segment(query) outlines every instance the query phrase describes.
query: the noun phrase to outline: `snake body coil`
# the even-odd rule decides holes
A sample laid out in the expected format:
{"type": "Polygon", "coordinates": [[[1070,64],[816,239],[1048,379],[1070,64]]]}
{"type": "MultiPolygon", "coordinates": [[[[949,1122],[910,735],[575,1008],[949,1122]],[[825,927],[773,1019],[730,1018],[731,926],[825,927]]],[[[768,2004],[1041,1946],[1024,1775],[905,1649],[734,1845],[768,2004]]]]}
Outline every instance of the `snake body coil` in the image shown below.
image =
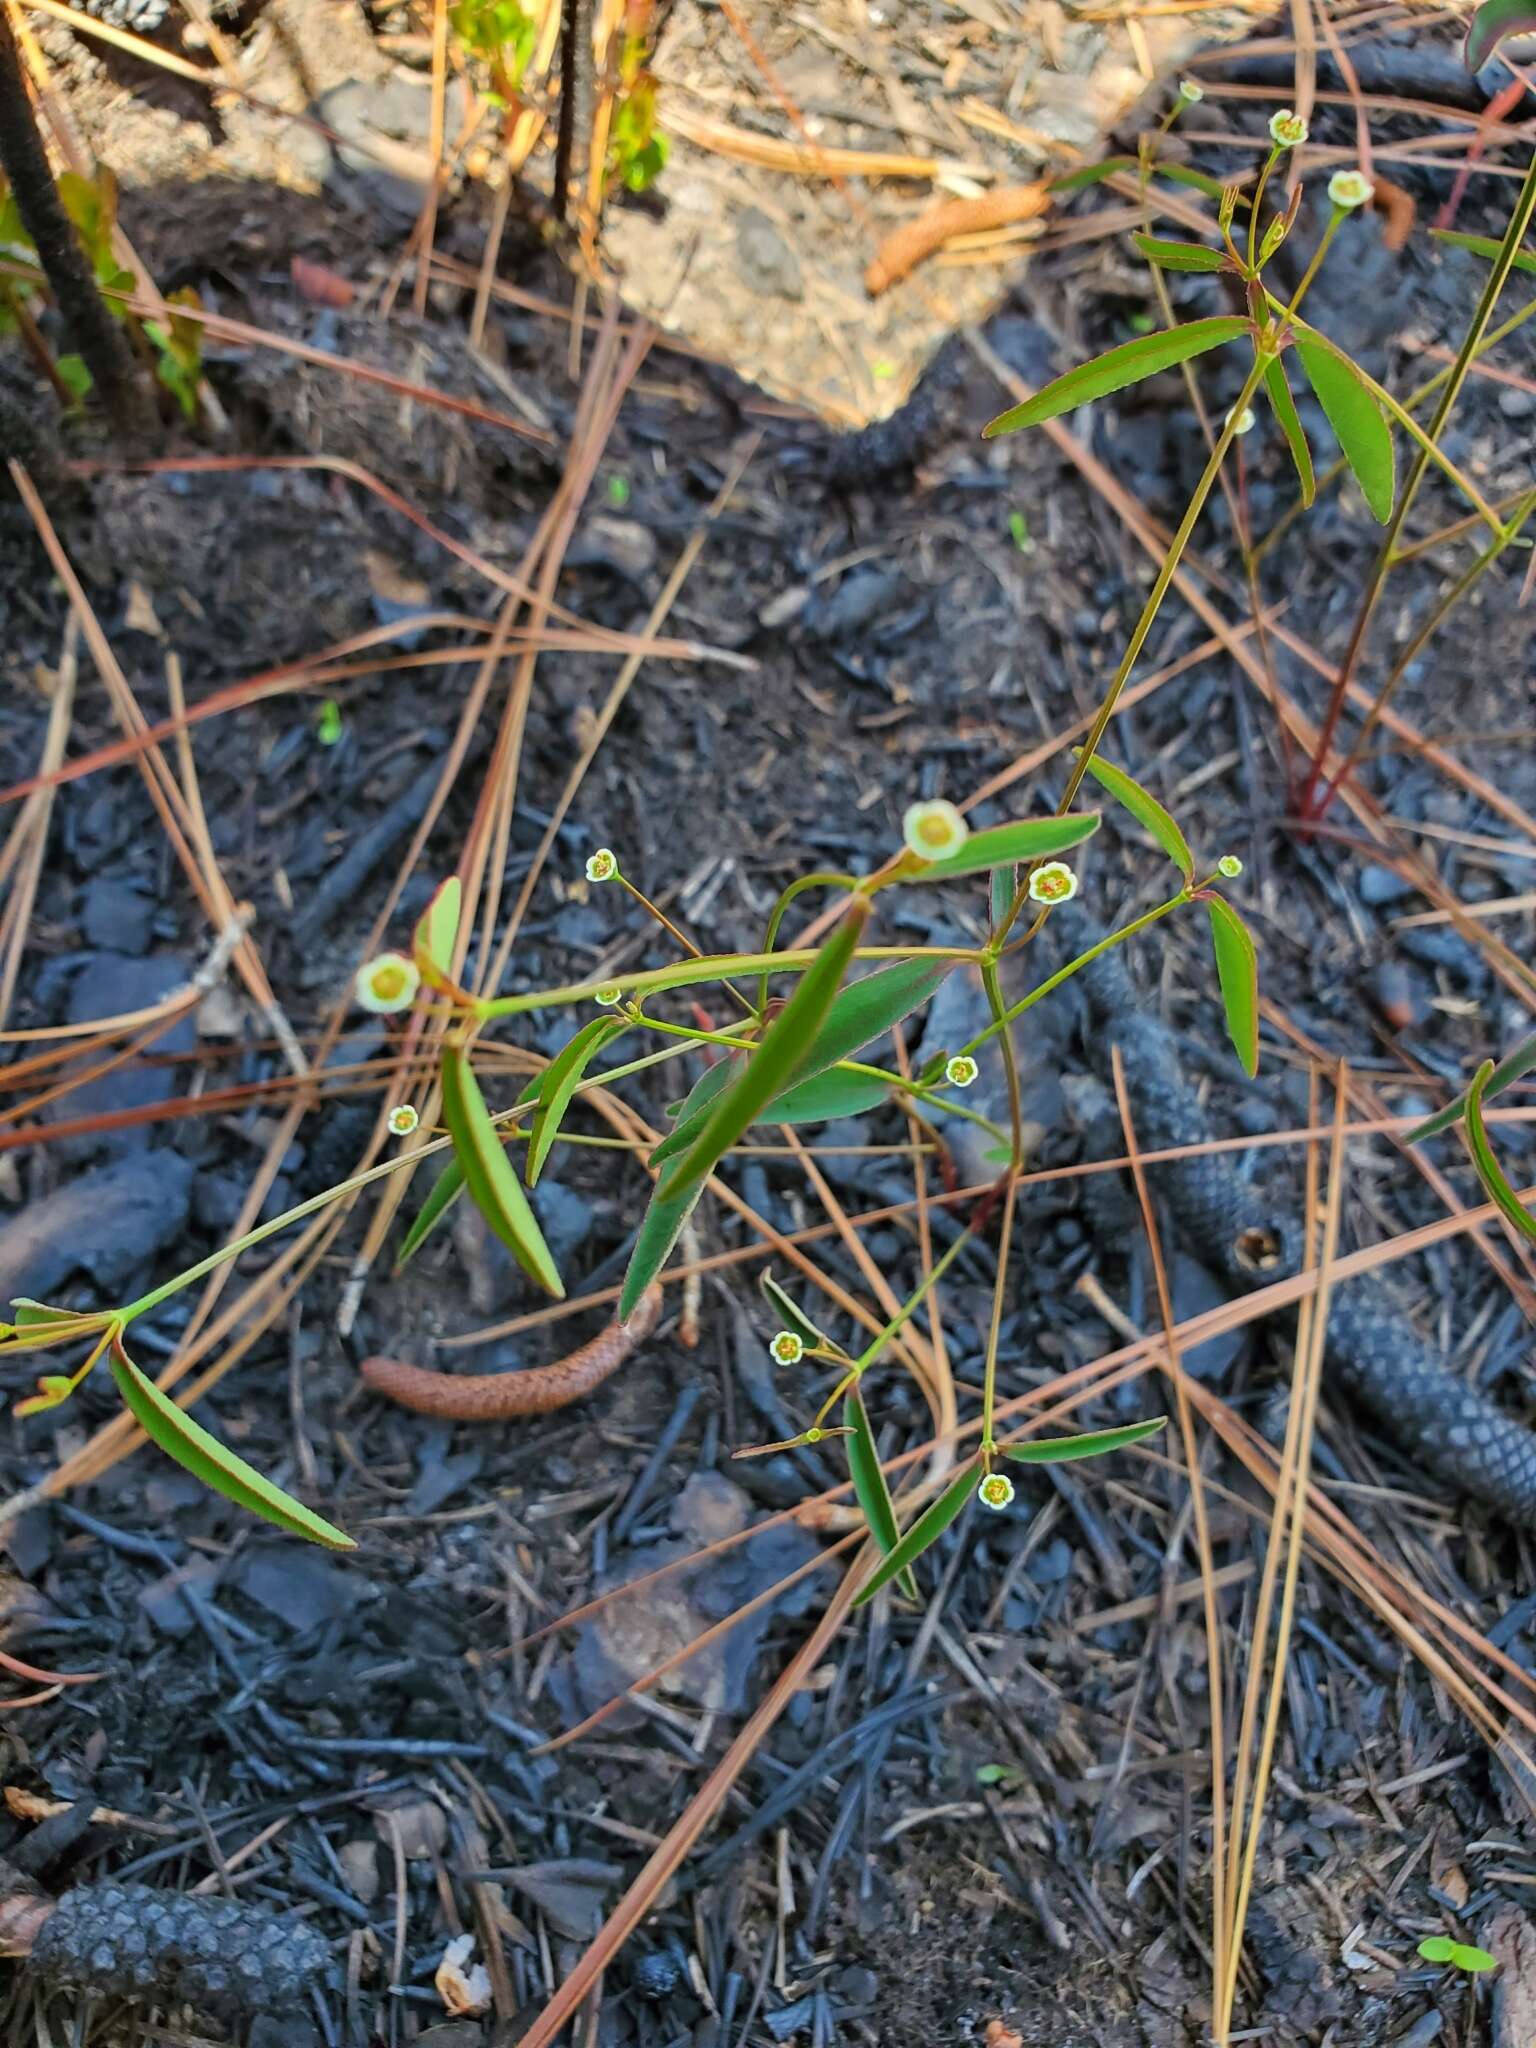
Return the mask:
{"type": "MultiPolygon", "coordinates": [[[[1424,1341],[1385,1283],[1366,1273],[1339,1284],[1331,1296],[1325,1351],[1328,1374],[1381,1424],[1386,1434],[1422,1466],[1515,1524],[1536,1529],[1536,1435],[1451,1371],[1424,1341]]],[[[1286,1214],[1224,1154],[1206,1154],[1149,1168],[1178,1231],[1192,1252],[1231,1285],[1251,1290],[1299,1270],[1300,1218],[1286,1214]]],[[[1208,1142],[1214,1134],[1199,1099],[1184,1076],[1171,1032],[1141,1004],[1121,958],[1112,952],[1080,973],[1099,1025],[1095,1053],[1119,1046],[1139,1145],[1149,1151],[1208,1142]]],[[[1073,944],[1091,943],[1074,917],[1073,944]]]]}

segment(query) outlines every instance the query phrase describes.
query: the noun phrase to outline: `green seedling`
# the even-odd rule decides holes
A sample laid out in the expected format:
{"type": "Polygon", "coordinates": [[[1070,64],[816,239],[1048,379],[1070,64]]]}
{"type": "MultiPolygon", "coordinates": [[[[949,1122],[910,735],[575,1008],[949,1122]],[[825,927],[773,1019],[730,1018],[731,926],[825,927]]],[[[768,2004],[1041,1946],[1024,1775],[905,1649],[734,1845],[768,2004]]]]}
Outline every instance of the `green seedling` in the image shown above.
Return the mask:
{"type": "Polygon", "coordinates": [[[1446,1965],[1472,1975],[1483,1974],[1498,1967],[1497,1959],[1487,1951],[1479,1947],[1461,1943],[1444,1936],[1432,1936],[1419,1943],[1417,1952],[1422,1959],[1431,1963],[1446,1965]]]}

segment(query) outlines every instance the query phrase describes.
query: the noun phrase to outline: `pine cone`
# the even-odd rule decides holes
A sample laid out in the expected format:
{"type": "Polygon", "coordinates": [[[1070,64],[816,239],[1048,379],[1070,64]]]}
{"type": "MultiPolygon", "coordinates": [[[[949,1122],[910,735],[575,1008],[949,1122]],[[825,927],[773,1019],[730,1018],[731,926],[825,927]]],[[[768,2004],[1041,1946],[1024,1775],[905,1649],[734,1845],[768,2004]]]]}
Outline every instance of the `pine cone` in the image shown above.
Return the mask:
{"type": "Polygon", "coordinates": [[[135,1883],[105,1883],[79,1886],[62,1899],[37,1934],[32,1951],[33,1966],[60,1985],[80,1991],[188,2004],[206,2015],[236,2017],[290,2010],[325,1969],[328,1951],[323,1938],[306,1924],[230,1900],[178,1894],[135,1883]]]}

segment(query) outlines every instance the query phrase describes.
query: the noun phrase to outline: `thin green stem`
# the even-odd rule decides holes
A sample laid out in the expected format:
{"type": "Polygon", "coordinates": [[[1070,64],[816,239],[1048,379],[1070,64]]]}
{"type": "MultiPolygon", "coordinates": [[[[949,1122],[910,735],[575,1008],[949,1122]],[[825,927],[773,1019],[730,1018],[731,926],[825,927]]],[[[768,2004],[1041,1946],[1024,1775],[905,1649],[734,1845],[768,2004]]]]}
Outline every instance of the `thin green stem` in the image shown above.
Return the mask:
{"type": "MultiPolygon", "coordinates": [[[[836,1062],[827,1070],[881,1080],[892,1090],[976,1124],[1001,1142],[1005,1135],[991,1120],[929,1084],[863,1062],[844,1059],[836,1062]]],[[[637,1026],[698,1044],[708,1044],[731,1050],[758,1051],[757,1041],[651,1018],[637,1013],[633,1020],[637,1026]]],[[[772,1122],[771,1105],[761,1121],[772,1122]]]]}
{"type": "Polygon", "coordinates": [[[1344,210],[1335,206],[1312,258],[1291,300],[1284,310],[1282,320],[1292,318],[1315,280],[1344,215],[1344,210]]]}
{"type": "Polygon", "coordinates": [[[1018,1184],[1017,1169],[1009,1172],[1004,1198],[1003,1215],[998,1248],[998,1267],[994,1285],[984,1370],[980,1454],[984,1477],[989,1471],[995,1446],[994,1424],[998,1359],[1018,1184]]]}
{"type": "MultiPolygon", "coordinates": [[[[1429,456],[1423,444],[1394,507],[1318,732],[1313,759],[1297,805],[1301,816],[1312,823],[1321,816],[1319,789],[1368,630],[1394,560],[1398,541],[1429,464],[1429,456]]],[[[1536,155],[1534,151],[1501,244],[1431,421],[1426,440],[1437,446],[1480,348],[1536,208],[1536,155]]]]}
{"type": "MultiPolygon", "coordinates": [[[[779,897],[770,916],[764,941],[764,951],[773,952],[784,915],[797,896],[812,888],[820,886],[841,886],[851,890],[857,888],[857,878],[844,874],[829,872],[817,872],[800,878],[786,887],[779,897]]],[[[768,998],[768,970],[764,969],[760,980],[757,1010],[759,1015],[766,1009],[768,998]]]]}
{"type": "MultiPolygon", "coordinates": [[[[1433,462],[1461,492],[1495,535],[1502,531],[1502,524],[1470,479],[1439,448],[1431,433],[1417,423],[1400,402],[1323,334],[1301,320],[1296,324],[1315,343],[1348,367],[1378,402],[1418,445],[1420,462],[1433,462]]],[[[1394,512],[1392,528],[1399,531],[1398,507],[1394,512]]],[[[1389,570],[1395,557],[1386,562],[1389,570]]]]}
{"type": "Polygon", "coordinates": [[[962,1048],[957,1056],[972,1054],[998,1032],[1007,1028],[1028,1010],[1086,965],[1114,947],[1134,937],[1192,899],[1196,885],[1190,884],[1173,897],[1102,939],[1039,984],[1034,990],[1004,1011],[962,1048]]]}
{"type": "Polygon", "coordinates": [[[874,1363],[887,1344],[905,1326],[963,1249],[974,1239],[974,1227],[969,1225],[940,1256],[914,1292],[853,1363],[854,1380],[874,1363]]]}
{"type": "MultiPolygon", "coordinates": [[[[665,989],[704,984],[737,975],[805,970],[817,957],[816,948],[796,948],[777,953],[760,952],[709,956],[600,981],[595,979],[476,1003],[476,1016],[481,1022],[594,999],[600,989],[612,989],[621,995],[650,993],[665,989]]],[[[858,947],[852,957],[856,960],[879,960],[933,958],[975,964],[982,958],[979,949],[954,947],[885,947],[858,947]]]]}
{"type": "MultiPolygon", "coordinates": [[[[704,957],[701,948],[683,931],[623,873],[619,872],[615,877],[622,887],[673,939],[691,958],[700,959],[704,957]]],[[[751,1003],[729,981],[722,984],[748,1014],[754,1014],[751,1003]]]]}
{"type": "MultiPolygon", "coordinates": [[[[1256,394],[1272,354],[1258,348],[1252,367],[1217,439],[1146,600],[1122,659],[1070,774],[1056,814],[1067,815],[1116,709],[1118,702],[1174,578],[1190,538],[1235,435],[1236,424],[1256,394]]],[[[991,944],[997,950],[1028,900],[1027,880],[1022,880],[1008,914],[991,944]]]]}
{"type": "Polygon", "coordinates": [[[1272,150],[1261,170],[1255,191],[1252,197],[1248,227],[1248,269],[1251,274],[1256,274],[1258,269],[1258,230],[1262,198],[1269,178],[1282,153],[1281,148],[1277,145],[1272,150]]]}
{"type": "Polygon", "coordinates": [[[1499,534],[1451,586],[1393,664],[1336,774],[1327,782],[1319,801],[1324,808],[1357,764],[1373,731],[1390,703],[1404,675],[1448,617],[1517,536],[1536,508],[1536,489],[1523,496],[1512,517],[1499,534]]]}
{"type": "MultiPolygon", "coordinates": [[[[1535,298],[1486,335],[1478,350],[1479,359],[1516,331],[1536,313],[1535,298]]],[[[1255,547],[1255,559],[1261,558],[1281,540],[1305,509],[1298,500],[1287,509],[1255,547]]],[[[1414,411],[1442,388],[1451,375],[1453,365],[1448,363],[1402,400],[1405,410],[1414,411]]],[[[1317,476],[1317,496],[1348,472],[1348,462],[1341,456],[1317,476]]],[[[1394,556],[1394,564],[1409,558],[1411,550],[1399,549],[1394,556]]]]}

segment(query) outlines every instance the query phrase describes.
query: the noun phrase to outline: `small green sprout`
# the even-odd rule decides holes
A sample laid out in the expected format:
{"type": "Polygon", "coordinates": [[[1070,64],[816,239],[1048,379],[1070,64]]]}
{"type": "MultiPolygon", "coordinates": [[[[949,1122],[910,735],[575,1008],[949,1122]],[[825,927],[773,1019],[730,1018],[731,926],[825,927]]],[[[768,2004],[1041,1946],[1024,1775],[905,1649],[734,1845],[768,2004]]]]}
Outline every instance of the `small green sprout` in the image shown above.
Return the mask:
{"type": "Polygon", "coordinates": [[[195,419],[198,407],[198,393],[202,375],[202,323],[188,316],[188,309],[196,309],[199,303],[196,291],[189,287],[170,294],[166,301],[170,319],[165,323],[145,319],[142,330],[156,351],[156,378],[173,395],[187,420],[195,419]]]}
{"type": "Polygon", "coordinates": [[[1031,554],[1034,550],[1034,543],[1029,531],[1027,519],[1023,512],[1016,509],[1010,512],[1008,522],[1010,534],[1015,548],[1022,554],[1031,554]]]}
{"type": "Polygon", "coordinates": [[[632,492],[628,479],[622,475],[616,474],[609,478],[607,484],[607,495],[610,506],[617,510],[622,510],[630,503],[632,492]]]}
{"type": "Polygon", "coordinates": [[[1473,1975],[1485,1973],[1498,1967],[1497,1958],[1480,1947],[1460,1943],[1445,1936],[1431,1936],[1420,1942],[1417,1953],[1427,1962],[1447,1965],[1473,1975]]]}
{"type": "Polygon", "coordinates": [[[334,698],[328,698],[323,701],[316,719],[316,737],[318,744],[329,748],[338,744],[343,736],[344,724],[339,705],[334,698]]]}
{"type": "Polygon", "coordinates": [[[977,1784],[985,1787],[1017,1784],[1024,1775],[1014,1766],[993,1762],[977,1766],[974,1775],[977,1784]]]}

